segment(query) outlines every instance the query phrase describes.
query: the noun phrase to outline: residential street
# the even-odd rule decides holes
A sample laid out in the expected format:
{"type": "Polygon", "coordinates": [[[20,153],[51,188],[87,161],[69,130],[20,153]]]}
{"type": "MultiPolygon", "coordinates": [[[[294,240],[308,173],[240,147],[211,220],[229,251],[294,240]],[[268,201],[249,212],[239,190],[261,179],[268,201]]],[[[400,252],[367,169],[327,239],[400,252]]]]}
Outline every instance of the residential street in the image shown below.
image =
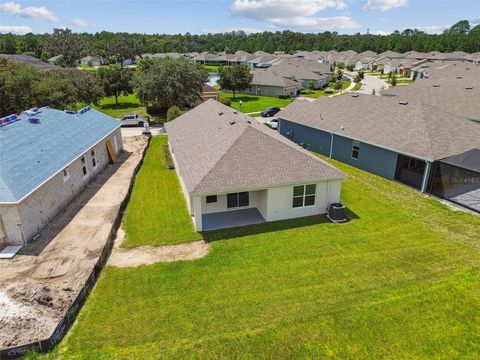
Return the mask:
{"type": "Polygon", "coordinates": [[[361,89],[357,91],[358,93],[369,94],[371,95],[373,90],[375,90],[375,95],[380,96],[380,92],[388,88],[388,84],[384,81],[376,77],[366,74],[364,74],[364,78],[362,81],[362,85],[363,85],[361,89]]]}
{"type": "MultiPolygon", "coordinates": [[[[143,127],[138,127],[132,126],[134,127],[121,127],[122,137],[132,137],[141,135],[144,129],[143,127]]],[[[151,125],[150,126],[150,130],[153,136],[161,134],[164,134],[165,132],[164,126],[161,124],[153,124],[151,125]]]]}

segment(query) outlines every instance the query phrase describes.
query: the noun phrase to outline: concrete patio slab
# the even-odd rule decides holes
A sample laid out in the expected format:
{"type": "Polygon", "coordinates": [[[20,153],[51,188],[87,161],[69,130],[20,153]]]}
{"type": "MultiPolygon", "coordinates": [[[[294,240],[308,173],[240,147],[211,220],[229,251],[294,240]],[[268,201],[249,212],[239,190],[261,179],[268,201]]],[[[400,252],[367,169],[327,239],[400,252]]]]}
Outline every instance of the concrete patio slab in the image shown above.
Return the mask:
{"type": "Polygon", "coordinates": [[[229,228],[249,225],[263,223],[266,221],[256,208],[249,208],[247,209],[243,209],[224,212],[216,213],[206,214],[202,216],[203,231],[208,231],[212,230],[229,228]]]}

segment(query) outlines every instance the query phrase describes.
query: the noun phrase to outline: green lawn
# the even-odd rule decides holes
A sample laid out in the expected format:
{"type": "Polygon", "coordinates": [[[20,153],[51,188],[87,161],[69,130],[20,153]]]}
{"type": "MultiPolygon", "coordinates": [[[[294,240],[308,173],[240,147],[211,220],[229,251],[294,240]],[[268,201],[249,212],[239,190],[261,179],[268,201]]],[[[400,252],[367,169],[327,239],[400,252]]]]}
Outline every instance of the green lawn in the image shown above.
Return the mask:
{"type": "Polygon", "coordinates": [[[360,82],[357,83],[356,82],[353,88],[353,91],[356,91],[361,89],[362,85],[362,83],[360,82]]]}
{"type": "MultiPolygon", "coordinates": [[[[349,207],[351,222],[340,225],[332,224],[319,216],[206,233],[205,238],[213,243],[211,252],[204,259],[157,264],[128,269],[106,268],[78,318],[78,323],[59,347],[58,354],[67,359],[196,358],[263,358],[278,359],[297,358],[376,359],[477,358],[480,351],[480,217],[451,210],[438,202],[408,188],[335,161],[330,161],[350,176],[343,182],[342,201],[349,207]]],[[[135,244],[151,243],[150,233],[160,233],[169,239],[190,231],[186,225],[189,221],[173,171],[162,170],[159,146],[165,139],[155,138],[139,175],[127,214],[127,233],[140,235],[135,244]]]]}
{"type": "Polygon", "coordinates": [[[208,72],[217,73],[218,73],[218,70],[219,66],[217,65],[202,65],[208,72]]]}
{"type": "Polygon", "coordinates": [[[255,112],[259,112],[269,107],[273,106],[282,108],[286,106],[292,102],[292,99],[279,99],[275,97],[261,96],[242,94],[236,94],[235,100],[232,93],[220,92],[220,99],[230,98],[232,102],[232,107],[245,113],[255,112]],[[240,101],[242,101],[242,106],[240,106],[240,101]]]}
{"type": "Polygon", "coordinates": [[[201,234],[195,232],[186,205],[175,170],[165,169],[162,144],[167,144],[167,136],[153,137],[141,168],[137,175],[130,200],[124,216],[123,226],[126,236],[123,247],[133,247],[146,244],[158,246],[162,245],[182,243],[202,239],[201,234]]]}
{"type": "Polygon", "coordinates": [[[135,94],[124,96],[120,96],[118,99],[118,104],[115,103],[115,97],[108,97],[101,100],[98,106],[94,106],[94,108],[106,114],[115,118],[119,118],[126,114],[135,113],[141,114],[143,116],[147,115],[145,106],[141,104],[139,100],[135,94]]]}

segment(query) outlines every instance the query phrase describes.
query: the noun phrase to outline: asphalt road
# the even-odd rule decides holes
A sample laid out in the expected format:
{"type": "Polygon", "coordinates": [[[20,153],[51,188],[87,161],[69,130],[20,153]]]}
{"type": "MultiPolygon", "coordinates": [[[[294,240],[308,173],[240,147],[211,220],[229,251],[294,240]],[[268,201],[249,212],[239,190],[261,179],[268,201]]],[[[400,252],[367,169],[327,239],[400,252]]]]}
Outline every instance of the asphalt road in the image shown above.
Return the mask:
{"type": "Polygon", "coordinates": [[[388,88],[388,84],[384,81],[376,77],[366,74],[364,74],[364,78],[362,81],[362,85],[363,85],[361,89],[356,92],[360,93],[373,95],[373,90],[375,90],[375,95],[380,96],[380,92],[388,88]]]}

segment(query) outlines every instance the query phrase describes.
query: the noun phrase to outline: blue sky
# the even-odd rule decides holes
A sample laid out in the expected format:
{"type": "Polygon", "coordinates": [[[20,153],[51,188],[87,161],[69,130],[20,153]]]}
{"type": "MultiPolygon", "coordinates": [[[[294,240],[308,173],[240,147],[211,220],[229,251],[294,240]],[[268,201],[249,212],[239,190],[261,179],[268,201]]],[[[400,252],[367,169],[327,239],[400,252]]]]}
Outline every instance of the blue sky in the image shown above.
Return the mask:
{"type": "Polygon", "coordinates": [[[67,27],[79,32],[95,32],[100,31],[154,33],[185,33],[200,34],[210,32],[222,32],[242,29],[247,32],[288,30],[306,32],[335,31],[349,34],[358,32],[365,33],[368,28],[371,33],[387,34],[397,29],[416,28],[431,33],[437,33],[459,20],[466,19],[474,23],[480,23],[480,0],[459,1],[433,0],[182,0],[86,0],[80,1],[70,0],[16,1],[0,0],[0,32],[10,32],[23,33],[31,31],[35,33],[51,32],[54,27],[67,27]]]}

